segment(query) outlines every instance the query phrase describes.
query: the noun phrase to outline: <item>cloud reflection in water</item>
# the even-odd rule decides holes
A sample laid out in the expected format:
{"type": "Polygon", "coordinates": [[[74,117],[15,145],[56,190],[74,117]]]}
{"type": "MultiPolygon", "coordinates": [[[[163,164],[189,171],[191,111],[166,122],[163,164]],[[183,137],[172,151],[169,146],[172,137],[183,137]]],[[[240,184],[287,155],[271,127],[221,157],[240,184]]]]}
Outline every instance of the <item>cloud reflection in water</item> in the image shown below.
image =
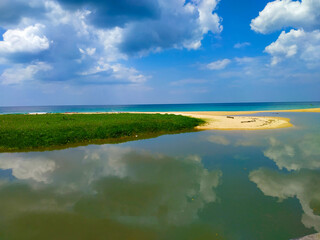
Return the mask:
{"type": "Polygon", "coordinates": [[[289,138],[285,143],[275,138],[271,137],[269,140],[270,147],[264,151],[264,155],[274,161],[280,169],[284,168],[288,170],[298,170],[303,168],[310,169],[315,169],[320,168],[320,136],[318,132],[311,134],[307,134],[301,137],[297,138],[289,138]]]}
{"type": "MultiPolygon", "coordinates": [[[[105,228],[116,225],[129,231],[127,227],[132,226],[156,226],[167,225],[178,226],[190,224],[198,218],[198,212],[207,204],[218,200],[214,190],[219,185],[219,181],[222,175],[222,171],[209,171],[203,167],[199,156],[190,156],[183,159],[175,158],[153,153],[146,151],[107,145],[82,147],[60,151],[47,152],[0,154],[0,169],[11,169],[16,179],[12,181],[3,179],[0,188],[0,214],[7,225],[12,225],[18,228],[23,221],[28,221],[30,225],[39,224],[40,219],[52,218],[58,217],[62,221],[73,218],[73,222],[90,220],[110,222],[105,228]]],[[[9,234],[13,234],[8,227],[9,234]]]]}
{"type": "Polygon", "coordinates": [[[312,205],[320,207],[320,188],[319,190],[320,175],[319,171],[311,170],[304,170],[292,173],[281,173],[269,169],[261,168],[261,169],[253,171],[250,173],[249,177],[252,182],[256,183],[258,187],[265,195],[269,196],[276,197],[280,200],[283,200],[292,197],[296,197],[299,201],[302,207],[304,213],[302,216],[302,222],[305,226],[310,228],[313,227],[316,231],[320,231],[320,223],[319,208],[318,210],[314,207],[312,205]]]}

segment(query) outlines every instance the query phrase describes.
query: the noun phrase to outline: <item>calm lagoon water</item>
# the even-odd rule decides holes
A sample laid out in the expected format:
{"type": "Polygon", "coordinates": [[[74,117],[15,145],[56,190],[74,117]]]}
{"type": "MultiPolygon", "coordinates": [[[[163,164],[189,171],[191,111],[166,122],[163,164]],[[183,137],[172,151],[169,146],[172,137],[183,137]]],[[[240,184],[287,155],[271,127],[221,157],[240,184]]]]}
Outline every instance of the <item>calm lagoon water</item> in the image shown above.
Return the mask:
{"type": "Polygon", "coordinates": [[[22,239],[26,240],[49,239],[144,239],[175,240],[184,239],[273,240],[288,240],[320,231],[320,113],[282,113],[276,116],[290,117],[296,128],[256,131],[205,131],[162,136],[157,138],[111,145],[94,145],[46,152],[0,153],[0,239],[22,239]]]}

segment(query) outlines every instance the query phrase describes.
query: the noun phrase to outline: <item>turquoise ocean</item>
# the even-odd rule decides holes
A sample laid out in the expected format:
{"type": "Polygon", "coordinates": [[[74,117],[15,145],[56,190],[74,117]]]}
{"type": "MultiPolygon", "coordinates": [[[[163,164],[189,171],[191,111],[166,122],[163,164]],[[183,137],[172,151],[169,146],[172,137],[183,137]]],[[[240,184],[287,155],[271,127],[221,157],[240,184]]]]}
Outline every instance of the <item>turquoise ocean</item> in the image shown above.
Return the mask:
{"type": "Polygon", "coordinates": [[[55,113],[76,112],[157,112],[162,111],[166,112],[185,111],[246,111],[279,110],[295,109],[318,108],[320,107],[320,102],[254,102],[252,103],[207,103],[185,104],[156,104],[134,105],[75,105],[53,106],[24,106],[4,107],[0,107],[0,114],[20,113],[39,112],[55,113]]]}

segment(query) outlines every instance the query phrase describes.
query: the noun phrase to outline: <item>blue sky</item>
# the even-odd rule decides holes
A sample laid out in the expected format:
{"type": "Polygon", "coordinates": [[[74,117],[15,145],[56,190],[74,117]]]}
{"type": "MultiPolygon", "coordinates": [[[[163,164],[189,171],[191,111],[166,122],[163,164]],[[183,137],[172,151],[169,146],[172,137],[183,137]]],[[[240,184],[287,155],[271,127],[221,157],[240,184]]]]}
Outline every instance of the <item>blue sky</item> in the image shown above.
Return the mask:
{"type": "Polygon", "coordinates": [[[93,0],[0,0],[0,106],[35,105],[93,104],[132,104],[266,101],[320,101],[320,0],[279,0],[273,1],[257,0],[140,0],[103,1],[93,0]]]}

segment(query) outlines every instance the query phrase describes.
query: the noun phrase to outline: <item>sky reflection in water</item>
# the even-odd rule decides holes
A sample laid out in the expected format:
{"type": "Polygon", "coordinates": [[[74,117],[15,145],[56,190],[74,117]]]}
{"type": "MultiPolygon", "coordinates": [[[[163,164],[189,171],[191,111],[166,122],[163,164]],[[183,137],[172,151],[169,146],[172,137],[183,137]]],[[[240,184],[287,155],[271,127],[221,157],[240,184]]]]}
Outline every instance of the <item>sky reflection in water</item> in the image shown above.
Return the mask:
{"type": "Polygon", "coordinates": [[[281,114],[290,117],[297,128],[265,131],[241,132],[208,131],[164,136],[152,139],[113,145],[94,145],[50,152],[0,153],[0,239],[241,239],[290,239],[320,231],[320,143],[319,114],[281,114]]]}

